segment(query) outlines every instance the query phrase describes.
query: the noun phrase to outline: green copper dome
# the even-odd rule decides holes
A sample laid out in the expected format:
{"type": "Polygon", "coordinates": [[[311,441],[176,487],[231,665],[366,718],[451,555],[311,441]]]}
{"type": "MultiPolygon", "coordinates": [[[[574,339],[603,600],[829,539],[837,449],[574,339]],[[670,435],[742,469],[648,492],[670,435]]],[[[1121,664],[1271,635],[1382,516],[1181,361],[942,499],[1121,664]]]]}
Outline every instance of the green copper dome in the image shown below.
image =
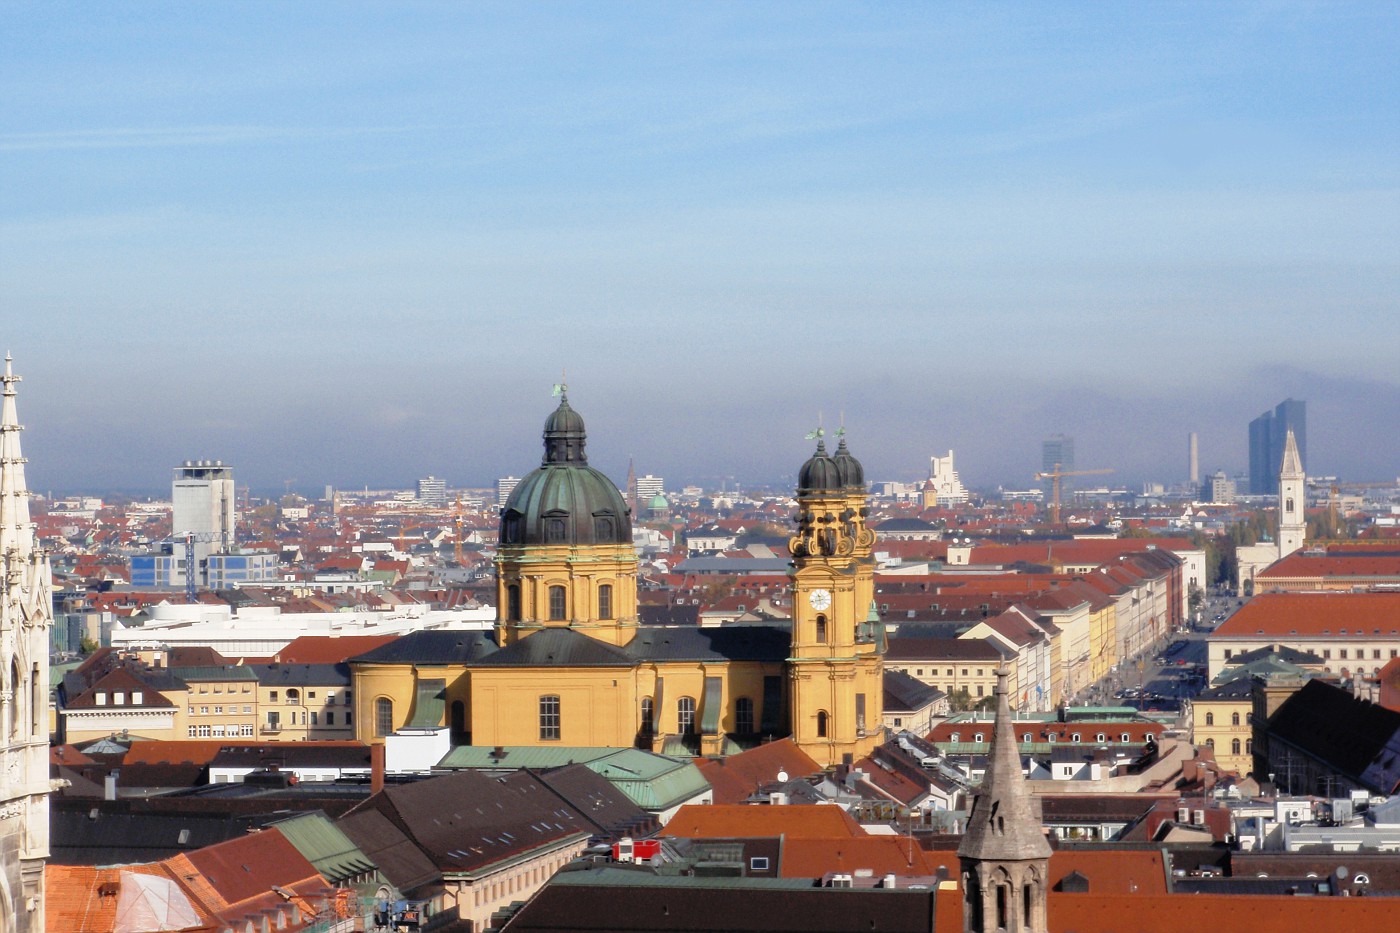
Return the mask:
{"type": "Polygon", "coordinates": [[[603,474],[588,465],[585,448],[586,434],[582,417],[570,407],[565,395],[556,410],[546,419],[543,435],[545,451],[541,466],[523,478],[513,490],[501,512],[499,544],[505,546],[556,545],[631,545],[632,538],[629,512],[616,485],[603,474]]]}

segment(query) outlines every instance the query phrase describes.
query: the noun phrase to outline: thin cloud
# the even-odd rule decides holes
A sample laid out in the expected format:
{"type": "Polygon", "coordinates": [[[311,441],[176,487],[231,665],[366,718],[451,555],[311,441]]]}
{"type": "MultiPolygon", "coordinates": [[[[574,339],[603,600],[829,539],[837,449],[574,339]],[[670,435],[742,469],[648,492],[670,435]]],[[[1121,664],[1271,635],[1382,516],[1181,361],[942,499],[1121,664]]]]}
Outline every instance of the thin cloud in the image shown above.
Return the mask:
{"type": "Polygon", "coordinates": [[[397,134],[419,131],[425,127],[394,127],[298,128],[245,125],[212,125],[160,128],[100,128],[77,130],[0,134],[0,151],[42,151],[153,148],[239,144],[397,134]]]}

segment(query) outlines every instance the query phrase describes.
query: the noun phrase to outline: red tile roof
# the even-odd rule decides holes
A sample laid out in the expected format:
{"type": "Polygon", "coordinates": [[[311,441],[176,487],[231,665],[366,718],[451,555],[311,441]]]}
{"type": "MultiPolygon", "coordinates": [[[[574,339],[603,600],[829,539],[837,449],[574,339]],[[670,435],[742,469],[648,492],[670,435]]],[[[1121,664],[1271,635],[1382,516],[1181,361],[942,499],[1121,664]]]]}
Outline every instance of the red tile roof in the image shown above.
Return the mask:
{"type": "Polygon", "coordinates": [[[274,656],[274,662],[289,664],[327,664],[340,663],[351,657],[368,652],[396,639],[397,635],[351,635],[343,636],[303,635],[292,640],[274,656]]]}
{"type": "Polygon", "coordinates": [[[856,820],[838,806],[830,805],[790,806],[770,805],[687,805],[680,808],[664,829],[666,835],[685,838],[752,838],[781,836],[787,839],[832,839],[864,836],[865,832],[856,820]]]}
{"type": "Polygon", "coordinates": [[[1215,630],[1214,638],[1230,638],[1308,636],[1366,635],[1400,636],[1400,593],[1387,592],[1265,593],[1254,597],[1215,630]]]}
{"type": "Polygon", "coordinates": [[[747,751],[721,759],[700,759],[695,762],[702,774],[712,785],[714,804],[737,804],[743,802],[762,785],[776,781],[779,772],[783,771],[793,778],[800,778],[819,773],[823,770],[817,762],[795,745],[791,739],[783,739],[761,745],[747,751]]]}
{"type": "MultiPolygon", "coordinates": [[[[898,877],[928,877],[935,874],[939,865],[947,866],[951,876],[956,877],[959,863],[955,853],[948,853],[949,857],[938,858],[944,853],[931,853],[921,848],[916,841],[903,836],[883,835],[877,836],[825,838],[785,837],[782,848],[779,876],[787,878],[819,878],[830,872],[854,874],[858,870],[869,869],[876,878],[892,873],[898,877]]],[[[803,810],[832,809],[828,807],[802,807],[803,810]]]]}

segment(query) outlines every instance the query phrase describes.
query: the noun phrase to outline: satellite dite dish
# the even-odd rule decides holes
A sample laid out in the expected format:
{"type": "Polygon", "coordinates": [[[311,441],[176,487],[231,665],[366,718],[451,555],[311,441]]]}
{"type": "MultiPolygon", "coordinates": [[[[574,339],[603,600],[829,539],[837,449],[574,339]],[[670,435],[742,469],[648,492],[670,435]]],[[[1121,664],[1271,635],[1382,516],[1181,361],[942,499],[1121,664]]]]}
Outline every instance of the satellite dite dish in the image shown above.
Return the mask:
{"type": "Polygon", "coordinates": [[[785,770],[780,770],[777,775],[777,779],[780,783],[784,783],[789,780],[789,776],[785,770]]]}

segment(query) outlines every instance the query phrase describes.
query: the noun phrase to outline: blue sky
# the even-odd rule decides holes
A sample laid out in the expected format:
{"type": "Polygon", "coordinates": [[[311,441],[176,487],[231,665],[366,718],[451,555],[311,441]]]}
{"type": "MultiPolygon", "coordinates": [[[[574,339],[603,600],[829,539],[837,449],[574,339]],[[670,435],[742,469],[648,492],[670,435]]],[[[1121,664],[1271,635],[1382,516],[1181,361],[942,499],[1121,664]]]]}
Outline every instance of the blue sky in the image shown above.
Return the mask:
{"type": "Polygon", "coordinates": [[[532,467],[551,386],[567,368],[573,403],[588,417],[595,463],[620,479],[627,464],[678,479],[782,480],[805,458],[811,424],[845,416],[853,446],[875,478],[913,478],[950,447],[968,483],[1029,485],[1044,434],[1074,433],[1082,466],[1114,467],[1122,481],[1184,479],[1187,432],[1200,432],[1203,467],[1243,468],[1246,422],[1288,395],[1309,400],[1309,469],[1375,479],[1400,473],[1400,8],[1390,4],[870,4],[4,3],[0,8],[0,322],[21,374],[31,481],[40,489],[161,487],[185,457],[224,458],[254,487],[406,484],[427,472],[472,485],[532,467]]]}

